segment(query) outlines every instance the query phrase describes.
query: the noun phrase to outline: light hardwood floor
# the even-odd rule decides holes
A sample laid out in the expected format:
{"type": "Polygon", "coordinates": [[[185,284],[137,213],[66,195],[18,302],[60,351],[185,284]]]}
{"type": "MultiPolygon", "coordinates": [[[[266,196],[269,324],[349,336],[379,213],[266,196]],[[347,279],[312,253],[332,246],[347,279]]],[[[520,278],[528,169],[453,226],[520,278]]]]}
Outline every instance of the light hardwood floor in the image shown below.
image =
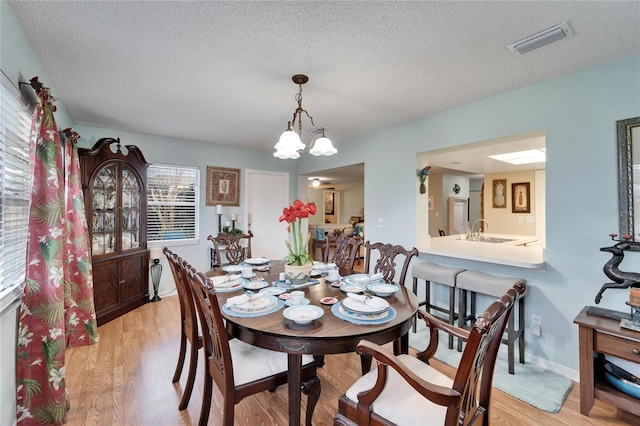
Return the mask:
{"type": "MultiPolygon", "coordinates": [[[[198,420],[202,395],[202,357],[199,361],[197,378],[191,400],[187,409],[181,412],[177,409],[186,377],[185,370],[180,383],[173,385],[171,381],[177,359],[179,340],[179,309],[177,296],[169,296],[157,303],[149,303],[99,328],[100,341],[97,345],[68,349],[67,354],[67,384],[71,397],[72,408],[68,415],[68,425],[147,425],[152,426],[195,425],[198,420]]],[[[579,385],[576,384],[559,413],[553,414],[540,411],[497,390],[493,392],[491,423],[495,425],[602,425],[606,426],[639,424],[639,419],[622,412],[605,403],[597,401],[589,417],[579,414],[579,385]]],[[[313,425],[330,425],[337,408],[337,400],[358,376],[360,370],[359,357],[354,354],[326,356],[326,365],[318,370],[322,385],[322,393],[313,418],[313,425]]],[[[266,392],[246,398],[235,407],[236,425],[287,425],[287,386],[281,386],[275,393],[266,392]]],[[[209,425],[220,425],[220,395],[214,394],[209,425]]],[[[432,365],[450,375],[454,369],[436,361],[432,365]]],[[[303,395],[303,413],[306,399],[303,395]]]]}

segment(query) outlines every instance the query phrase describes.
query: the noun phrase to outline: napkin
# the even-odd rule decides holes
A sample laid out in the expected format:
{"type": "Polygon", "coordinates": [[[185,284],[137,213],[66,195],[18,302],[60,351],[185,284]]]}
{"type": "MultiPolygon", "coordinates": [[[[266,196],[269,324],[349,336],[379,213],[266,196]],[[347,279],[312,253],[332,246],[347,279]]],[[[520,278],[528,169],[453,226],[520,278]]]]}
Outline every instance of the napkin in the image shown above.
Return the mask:
{"type": "Polygon", "coordinates": [[[384,309],[388,307],[389,303],[381,298],[362,295],[357,294],[353,293],[347,293],[348,297],[354,300],[364,304],[368,307],[375,309],[384,309]],[[365,302],[366,299],[366,304],[365,302]]]}
{"type": "Polygon", "coordinates": [[[364,276],[356,277],[353,278],[353,282],[359,283],[374,282],[383,279],[383,273],[378,273],[376,274],[364,276]]]}
{"type": "Polygon", "coordinates": [[[263,296],[261,293],[250,295],[246,293],[244,294],[232,297],[227,299],[226,304],[227,308],[235,305],[241,305],[250,301],[250,300],[259,298],[263,296]]]}
{"type": "Polygon", "coordinates": [[[238,273],[237,275],[233,275],[215,276],[210,278],[214,286],[214,287],[223,288],[230,287],[237,284],[237,280],[241,277],[238,273]]]}

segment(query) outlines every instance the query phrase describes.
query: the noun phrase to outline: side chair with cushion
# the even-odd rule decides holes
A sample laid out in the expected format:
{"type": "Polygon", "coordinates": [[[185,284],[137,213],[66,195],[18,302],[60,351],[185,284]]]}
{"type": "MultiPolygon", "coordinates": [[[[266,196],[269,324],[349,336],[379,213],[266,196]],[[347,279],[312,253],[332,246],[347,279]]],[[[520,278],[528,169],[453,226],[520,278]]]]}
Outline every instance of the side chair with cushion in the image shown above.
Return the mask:
{"type": "Polygon", "coordinates": [[[430,341],[428,347],[414,356],[408,355],[395,356],[387,350],[376,344],[363,340],[358,345],[358,352],[370,354],[377,362],[377,368],[359,379],[339,400],[339,413],[342,417],[336,417],[336,424],[349,424],[345,417],[359,425],[472,425],[488,425],[490,418],[490,401],[495,363],[503,332],[514,304],[526,291],[526,283],[517,283],[500,298],[495,301],[479,317],[470,331],[448,324],[425,312],[419,310],[419,315],[430,329],[430,341]],[[429,365],[429,361],[437,352],[439,330],[467,341],[454,379],[450,378],[429,365]]]}
{"type": "MultiPolygon", "coordinates": [[[[211,407],[212,391],[212,381],[218,387],[223,399],[223,425],[230,426],[234,425],[234,406],[246,397],[267,390],[274,391],[278,386],[288,383],[288,358],[286,353],[268,350],[247,344],[228,335],[224,325],[224,320],[215,291],[210,281],[193,267],[186,265],[189,282],[194,293],[204,340],[205,356],[204,386],[202,407],[199,422],[200,426],[207,425],[211,407]]],[[[312,414],[321,392],[320,382],[316,374],[316,365],[311,355],[303,355],[301,376],[303,392],[308,396],[306,416],[306,424],[310,426],[312,414]]]]}
{"type": "Polygon", "coordinates": [[[178,382],[182,373],[185,360],[187,340],[190,348],[190,359],[187,380],[179,406],[180,411],[185,409],[188,405],[193,388],[197,369],[198,353],[203,346],[202,336],[199,334],[199,330],[196,307],[191,289],[183,267],[183,260],[177,255],[169,249],[165,247],[163,251],[168,260],[175,282],[179,300],[181,320],[181,328],[180,347],[178,360],[176,368],[172,381],[174,383],[178,382]]]}
{"type": "Polygon", "coordinates": [[[415,247],[409,250],[399,245],[395,245],[382,243],[370,243],[368,240],[365,244],[365,264],[364,271],[369,274],[383,273],[383,277],[386,282],[390,283],[394,282],[399,285],[404,286],[406,277],[410,263],[413,257],[417,257],[419,253],[415,247]],[[399,255],[402,260],[402,267],[396,280],[396,259],[399,255]],[[379,255],[372,270],[371,268],[372,252],[377,252],[379,255]]]}
{"type": "Polygon", "coordinates": [[[240,234],[222,233],[215,237],[210,234],[207,239],[213,242],[216,259],[222,264],[228,264],[235,265],[241,263],[247,258],[252,258],[251,245],[251,240],[254,236],[250,230],[247,234],[240,234]],[[226,262],[224,262],[220,254],[224,250],[226,262]],[[246,246],[242,243],[246,241],[246,246]]]}
{"type": "Polygon", "coordinates": [[[363,244],[362,240],[349,237],[326,237],[323,254],[323,260],[325,263],[332,262],[336,264],[339,268],[345,268],[353,270],[360,248],[363,244]],[[331,247],[335,247],[332,255],[330,255],[331,247]]]}

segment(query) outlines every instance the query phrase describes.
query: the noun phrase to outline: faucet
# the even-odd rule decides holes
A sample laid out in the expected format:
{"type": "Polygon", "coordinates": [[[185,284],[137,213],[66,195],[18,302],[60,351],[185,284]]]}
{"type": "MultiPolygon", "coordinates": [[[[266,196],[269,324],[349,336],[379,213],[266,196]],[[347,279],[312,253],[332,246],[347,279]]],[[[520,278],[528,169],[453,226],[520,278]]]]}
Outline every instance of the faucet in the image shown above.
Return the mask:
{"type": "Polygon", "coordinates": [[[477,223],[484,222],[484,223],[488,229],[489,225],[487,221],[483,219],[476,219],[473,223],[469,232],[467,235],[467,239],[473,239],[475,234],[476,239],[480,237],[480,227],[479,225],[477,230],[474,230],[477,223]]]}

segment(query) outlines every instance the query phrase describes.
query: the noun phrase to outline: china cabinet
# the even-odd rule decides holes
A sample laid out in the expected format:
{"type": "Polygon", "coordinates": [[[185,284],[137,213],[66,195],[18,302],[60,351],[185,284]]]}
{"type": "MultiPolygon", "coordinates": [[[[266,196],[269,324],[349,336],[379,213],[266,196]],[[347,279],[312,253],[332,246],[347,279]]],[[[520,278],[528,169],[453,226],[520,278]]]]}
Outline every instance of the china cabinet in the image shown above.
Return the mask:
{"type": "Polygon", "coordinates": [[[149,301],[148,278],[149,256],[146,245],[146,223],[147,213],[146,188],[147,164],[142,153],[136,146],[130,145],[122,147],[119,139],[104,138],[97,141],[91,149],[79,149],[79,154],[86,214],[90,233],[94,286],[94,299],[98,325],[103,324],[149,301]]]}

